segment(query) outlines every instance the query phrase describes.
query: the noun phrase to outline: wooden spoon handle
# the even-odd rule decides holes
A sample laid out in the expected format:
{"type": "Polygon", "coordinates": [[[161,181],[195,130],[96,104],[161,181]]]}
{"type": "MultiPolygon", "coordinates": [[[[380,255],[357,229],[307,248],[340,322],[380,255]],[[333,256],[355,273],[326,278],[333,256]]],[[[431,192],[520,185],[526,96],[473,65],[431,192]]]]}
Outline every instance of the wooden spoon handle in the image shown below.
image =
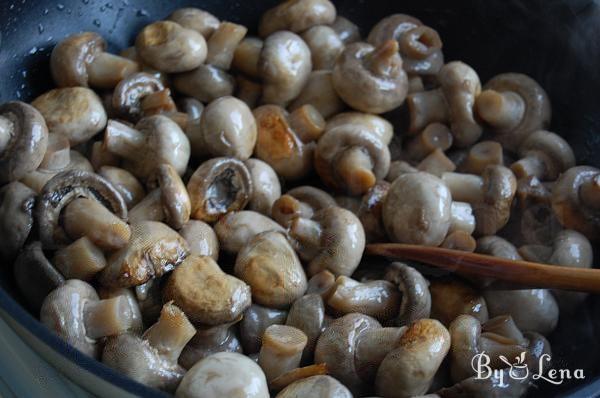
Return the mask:
{"type": "Polygon", "coordinates": [[[487,277],[532,288],[549,288],[594,293],[600,293],[600,269],[579,268],[541,264],[532,262],[511,260],[492,256],[443,248],[404,244],[388,243],[390,244],[369,244],[366,249],[367,254],[397,259],[417,261],[453,272],[472,276],[487,277]]]}

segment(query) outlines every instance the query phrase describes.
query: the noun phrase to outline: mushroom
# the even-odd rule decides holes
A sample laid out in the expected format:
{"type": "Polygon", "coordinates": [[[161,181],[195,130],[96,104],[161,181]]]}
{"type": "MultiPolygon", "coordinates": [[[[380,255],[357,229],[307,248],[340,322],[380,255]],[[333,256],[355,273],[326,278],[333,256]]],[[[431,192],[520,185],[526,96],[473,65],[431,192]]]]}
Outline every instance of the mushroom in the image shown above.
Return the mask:
{"type": "Polygon", "coordinates": [[[440,246],[440,247],[455,250],[459,250],[467,252],[474,252],[476,248],[476,241],[471,235],[471,234],[463,230],[456,230],[449,233],[448,234],[440,246]]]}
{"type": "MultiPolygon", "coordinates": [[[[265,40],[258,62],[258,71],[263,83],[263,103],[284,106],[299,95],[307,81],[312,68],[310,49],[299,36],[289,31],[279,31],[269,35],[265,40]]],[[[303,2],[307,0],[295,0],[303,2]]]]}
{"type": "Polygon", "coordinates": [[[319,337],[326,324],[325,305],[322,297],[318,294],[308,293],[297,299],[292,305],[285,321],[286,325],[295,327],[303,332],[307,338],[307,342],[302,355],[301,363],[312,363],[316,344],[319,337]]]}
{"type": "Polygon", "coordinates": [[[206,63],[214,66],[223,70],[227,70],[230,68],[237,46],[243,39],[247,33],[247,29],[245,26],[229,22],[221,22],[217,29],[213,32],[207,42],[207,50],[206,63]]]}
{"type": "Polygon", "coordinates": [[[102,353],[102,362],[114,369],[119,373],[127,376],[138,382],[151,387],[163,389],[169,391],[174,391],[185,374],[185,370],[177,364],[177,360],[184,347],[196,332],[182,311],[170,302],[163,306],[158,321],[154,324],[140,337],[128,333],[109,338],[102,353]]]}
{"type": "Polygon", "coordinates": [[[431,318],[438,320],[447,326],[460,315],[470,315],[482,323],[486,322],[489,318],[487,306],[485,299],[480,293],[468,284],[457,278],[433,279],[429,286],[429,291],[431,295],[431,318]]]}
{"type": "Polygon", "coordinates": [[[56,288],[65,282],[65,278],[52,264],[47,258],[43,252],[41,242],[36,241],[25,246],[21,251],[15,261],[13,267],[13,271],[16,284],[19,290],[23,295],[29,307],[37,313],[41,307],[44,300],[47,295],[56,288]]]}
{"type": "Polygon", "coordinates": [[[312,105],[326,119],[340,112],[344,109],[345,105],[333,87],[332,74],[332,70],[313,70],[310,74],[304,87],[300,93],[288,108],[293,111],[302,106],[308,104],[312,105]]]}
{"type": "Polygon", "coordinates": [[[240,337],[244,352],[246,355],[259,353],[261,347],[263,334],[268,327],[275,324],[285,324],[288,313],[288,311],[265,307],[257,304],[251,304],[246,310],[240,323],[240,337]]]}
{"type": "Polygon", "coordinates": [[[331,206],[317,211],[312,218],[306,218],[302,216],[294,217],[288,229],[288,234],[301,258],[308,262],[308,274],[313,275],[323,270],[328,270],[337,276],[341,275],[350,276],[359,265],[365,246],[365,237],[364,230],[360,221],[354,214],[347,210],[335,206],[331,206]]]}
{"type": "Polygon", "coordinates": [[[220,22],[214,15],[202,9],[190,7],[180,8],[172,12],[167,19],[179,24],[180,25],[185,28],[194,30],[203,35],[205,39],[208,39],[219,26],[220,22]]]}
{"type": "Polygon", "coordinates": [[[421,21],[411,16],[403,14],[393,14],[384,18],[373,27],[367,39],[368,42],[375,46],[380,45],[386,41],[392,39],[398,41],[399,45],[398,50],[404,61],[404,68],[410,75],[436,76],[444,64],[444,59],[442,51],[442,42],[437,32],[433,29],[427,26],[423,25],[421,21]]]}
{"type": "Polygon", "coordinates": [[[199,100],[189,97],[185,97],[178,102],[179,108],[187,114],[187,120],[186,127],[184,131],[190,142],[190,147],[192,156],[197,157],[201,157],[205,155],[201,134],[200,126],[201,116],[204,110],[204,105],[199,100]]]}
{"type": "Polygon", "coordinates": [[[391,161],[389,171],[385,178],[385,181],[392,182],[401,175],[408,173],[413,173],[419,171],[409,163],[405,161],[391,161]]]}
{"type": "Polygon", "coordinates": [[[105,128],[107,121],[107,116],[101,101],[95,92],[85,87],[67,87],[54,89],[36,98],[32,104],[44,118],[50,133],[62,135],[68,138],[71,146],[86,142],[105,128]]]}
{"type": "Polygon", "coordinates": [[[235,96],[242,101],[247,104],[250,108],[254,108],[257,106],[262,95],[262,85],[258,82],[251,80],[240,74],[236,78],[237,87],[235,96]]]}
{"type": "Polygon", "coordinates": [[[268,327],[265,331],[262,337],[262,343],[258,358],[258,363],[264,372],[268,382],[269,382],[299,366],[302,354],[307,342],[307,336],[300,330],[291,326],[274,324],[268,327]]]}
{"type": "Polygon", "coordinates": [[[299,186],[288,191],[273,203],[271,213],[271,217],[281,225],[285,227],[289,226],[292,219],[298,216],[306,218],[311,218],[314,214],[318,210],[336,205],[336,201],[326,192],[318,188],[311,186],[306,185],[299,186]]]}
{"type": "Polygon", "coordinates": [[[220,352],[203,359],[190,368],[183,378],[175,394],[176,398],[216,398],[237,396],[247,398],[269,398],[268,388],[264,373],[256,362],[242,354],[229,352],[220,352]],[[230,377],[235,374],[235,378],[230,377]]]}
{"type": "Polygon", "coordinates": [[[248,77],[256,79],[260,78],[260,75],[258,71],[258,62],[263,46],[263,42],[261,39],[254,37],[245,37],[238,45],[235,50],[234,57],[232,63],[233,68],[241,72],[248,77]]]}
{"type": "Polygon", "coordinates": [[[342,16],[337,16],[334,21],[330,25],[338,35],[344,44],[350,44],[355,42],[360,41],[361,37],[360,30],[358,26],[346,18],[342,16]]]}
{"type": "Polygon", "coordinates": [[[500,165],[490,165],[485,168],[481,176],[455,173],[444,173],[441,178],[451,192],[453,200],[466,202],[472,204],[476,222],[475,231],[481,235],[493,235],[507,224],[513,199],[516,193],[517,183],[515,176],[508,168],[500,165]]]}
{"type": "Polygon", "coordinates": [[[316,294],[320,295],[325,300],[329,295],[330,290],[334,286],[336,278],[334,274],[327,270],[324,270],[319,272],[314,275],[309,279],[307,288],[306,295],[312,294],[316,294]]]}
{"type": "Polygon", "coordinates": [[[355,109],[363,112],[374,113],[383,113],[394,109],[402,105],[406,97],[408,89],[408,81],[406,73],[402,67],[403,63],[402,59],[398,54],[398,43],[394,40],[388,40],[376,46],[366,43],[359,42],[348,45],[337,59],[332,76],[334,88],[343,101],[355,109]]]}
{"type": "Polygon", "coordinates": [[[0,184],[5,184],[20,179],[28,173],[37,169],[42,162],[48,143],[48,129],[43,116],[32,106],[22,102],[13,101],[0,105],[0,184]]]}
{"type": "Polygon", "coordinates": [[[341,383],[331,376],[325,375],[317,375],[298,380],[284,388],[284,389],[277,394],[276,398],[316,397],[323,398],[352,398],[351,392],[341,383]]]}
{"type": "Polygon", "coordinates": [[[190,249],[190,254],[201,256],[208,256],[213,258],[213,260],[217,261],[219,254],[219,241],[215,232],[211,226],[201,221],[195,220],[189,220],[179,231],[180,235],[186,240],[190,249]]]}
{"type": "Polygon", "coordinates": [[[189,96],[206,103],[211,102],[219,98],[233,95],[235,84],[235,80],[229,73],[212,65],[207,65],[203,64],[188,72],[177,74],[173,76],[173,86],[178,92],[189,96]]]}
{"type": "Polygon", "coordinates": [[[249,159],[244,162],[250,172],[252,178],[254,191],[252,196],[248,204],[249,209],[260,213],[269,216],[274,202],[281,196],[281,186],[276,172],[265,162],[258,159],[249,159]]]}
{"type": "Polygon", "coordinates": [[[316,25],[327,25],[333,23],[336,17],[336,9],[333,3],[328,0],[288,0],[268,10],[263,14],[258,27],[258,32],[261,37],[266,37],[274,32],[284,30],[300,33],[316,25]]]}
{"type": "Polygon", "coordinates": [[[408,108],[410,119],[410,123],[407,134],[414,135],[420,132],[432,123],[441,123],[446,124],[449,120],[449,111],[447,101],[441,88],[429,90],[412,92],[407,95],[406,101],[408,108]]]}
{"type": "Polygon", "coordinates": [[[381,180],[369,189],[359,202],[359,206],[355,214],[356,214],[364,227],[367,242],[384,242],[387,238],[381,215],[384,200],[387,195],[390,185],[391,184],[386,181],[381,180]]]}
{"type": "Polygon", "coordinates": [[[319,139],[315,153],[315,169],[325,184],[336,190],[344,190],[353,195],[362,195],[378,181],[388,174],[391,156],[388,146],[394,133],[390,124],[382,119],[375,116],[351,113],[338,116],[328,123],[327,128],[323,136],[319,139]]]}
{"type": "Polygon", "coordinates": [[[146,195],[144,188],[137,178],[127,170],[121,168],[108,166],[103,166],[98,170],[98,174],[109,182],[121,196],[128,209],[132,208],[140,202],[146,195]]]}
{"type": "Polygon", "coordinates": [[[408,158],[415,161],[420,161],[427,157],[428,155],[437,149],[445,151],[451,147],[453,142],[453,137],[451,132],[446,125],[439,123],[432,123],[427,126],[416,136],[409,141],[405,146],[404,150],[408,158]]]}
{"type": "Polygon", "coordinates": [[[141,334],[144,329],[143,321],[141,311],[135,294],[132,289],[122,288],[108,288],[100,287],[97,292],[100,298],[104,300],[119,297],[125,298],[131,311],[131,325],[127,332],[137,334],[141,334]]]}
{"type": "Polygon", "coordinates": [[[431,309],[431,297],[428,286],[428,281],[415,269],[403,263],[397,262],[393,262],[385,275],[386,280],[392,282],[402,294],[398,312],[394,322],[398,326],[403,326],[408,325],[419,319],[429,318],[431,309]]]}
{"type": "Polygon", "coordinates": [[[108,266],[99,274],[99,280],[102,285],[110,287],[131,287],[141,285],[153,278],[158,277],[172,270],[182,262],[189,253],[189,249],[187,243],[181,236],[164,224],[152,221],[145,221],[131,226],[131,237],[125,247],[113,253],[108,260],[108,266]]]}
{"type": "Polygon", "coordinates": [[[90,281],[95,275],[106,267],[107,263],[106,259],[102,250],[91,241],[87,236],[78,239],[69,245],[56,251],[53,259],[53,263],[56,267],[66,279],[77,279],[85,281],[90,281]]]}
{"type": "Polygon", "coordinates": [[[131,75],[125,78],[118,83],[113,91],[111,103],[112,107],[118,115],[132,121],[137,122],[144,114],[143,103],[145,99],[154,94],[165,91],[165,87],[162,81],[157,77],[151,74],[144,72],[139,72],[131,75]]]}
{"type": "Polygon", "coordinates": [[[367,384],[359,375],[355,363],[356,347],[361,335],[373,329],[377,329],[381,327],[375,319],[363,314],[356,313],[352,313],[336,319],[327,326],[318,339],[315,351],[315,363],[325,363],[330,374],[346,386],[355,395],[359,395],[367,389],[367,384]]]}
{"type": "Polygon", "coordinates": [[[393,283],[383,280],[373,280],[362,283],[345,276],[338,276],[327,300],[327,305],[337,313],[342,314],[357,312],[373,317],[381,321],[386,321],[396,317],[400,306],[400,295],[393,283]]]}
{"type": "Polygon", "coordinates": [[[589,166],[580,166],[571,168],[563,173],[556,182],[553,187],[552,206],[554,213],[564,228],[575,230],[583,234],[589,239],[593,241],[600,237],[600,170],[589,166]]]}
{"type": "Polygon", "coordinates": [[[53,177],[44,187],[41,193],[35,209],[36,220],[38,224],[39,237],[45,249],[57,249],[69,243],[73,240],[86,236],[95,244],[105,250],[116,250],[127,244],[130,236],[130,228],[125,222],[127,218],[127,209],[123,200],[119,194],[110,183],[98,175],[83,171],[73,170],[60,173],[53,177]]]}
{"type": "Polygon", "coordinates": [[[220,243],[220,247],[227,253],[235,255],[253,238],[260,233],[268,231],[272,231],[285,232],[282,227],[271,219],[261,214],[254,211],[233,211],[228,213],[216,222],[214,229],[220,243]]]}
{"type": "Polygon", "coordinates": [[[110,299],[100,300],[94,288],[87,283],[76,279],[71,279],[50,292],[43,302],[40,312],[40,321],[46,326],[69,344],[85,354],[97,358],[99,353],[98,339],[103,337],[116,335],[125,332],[133,326],[133,315],[127,299],[121,295],[110,299]]]}
{"type": "Polygon", "coordinates": [[[482,397],[487,397],[494,396],[506,398],[519,398],[525,396],[527,391],[530,386],[530,379],[526,373],[528,371],[521,369],[516,369],[504,368],[502,369],[495,369],[488,378],[481,378],[474,376],[467,378],[452,386],[443,388],[437,391],[434,396],[444,398],[457,396],[482,397]]]}
{"type": "Polygon", "coordinates": [[[0,257],[8,261],[12,261],[24,245],[31,232],[33,225],[33,211],[36,199],[36,193],[25,185],[17,181],[8,184],[0,188],[0,236],[4,236],[0,243],[0,257]]]}
{"type": "Polygon", "coordinates": [[[503,165],[504,159],[503,148],[498,142],[492,141],[481,141],[471,147],[463,162],[458,167],[461,172],[482,175],[486,167],[490,165],[503,165]]]}
{"type": "Polygon", "coordinates": [[[163,306],[161,288],[161,278],[151,279],[140,285],[135,286],[134,290],[135,294],[143,319],[145,325],[150,325],[156,322],[159,317],[163,306]]]}
{"type": "Polygon", "coordinates": [[[215,222],[222,216],[229,212],[243,209],[249,201],[253,193],[253,187],[250,173],[244,163],[234,158],[219,157],[211,159],[202,163],[190,178],[187,187],[192,204],[192,218],[208,222],[215,222]]]}
{"type": "Polygon", "coordinates": [[[340,55],[344,48],[344,44],[332,27],[325,25],[318,25],[310,28],[304,32],[301,36],[308,46],[311,52],[313,69],[318,70],[331,70],[335,65],[338,56],[340,55]]]}
{"type": "Polygon", "coordinates": [[[249,284],[252,290],[253,302],[264,306],[281,309],[286,308],[305,293],[307,286],[306,276],[298,257],[282,232],[274,231],[267,231],[253,237],[239,252],[236,259],[234,271],[235,275],[249,284]]]}
{"type": "Polygon", "coordinates": [[[569,144],[562,138],[556,134],[543,130],[539,130],[532,133],[525,138],[519,148],[519,154],[522,158],[511,165],[511,169],[519,179],[534,176],[541,180],[555,180],[564,171],[575,166],[575,156],[569,144]]]}
{"type": "Polygon", "coordinates": [[[551,105],[547,94],[541,86],[531,78],[523,74],[515,73],[504,73],[496,76],[486,83],[483,90],[477,98],[474,104],[477,115],[490,127],[495,134],[494,139],[500,142],[504,148],[514,151],[520,148],[522,142],[533,132],[545,128],[549,125],[551,116],[551,105]]]}
{"type": "Polygon", "coordinates": [[[417,170],[426,172],[435,176],[440,177],[445,173],[452,172],[456,170],[456,166],[444,153],[441,149],[437,148],[425,157],[417,166],[417,170]]]}
{"type": "Polygon", "coordinates": [[[374,384],[378,368],[388,353],[398,346],[401,337],[407,329],[406,325],[401,327],[388,327],[374,328],[367,330],[360,335],[356,341],[354,359],[356,369],[359,377],[365,382],[371,385],[374,384]]]}
{"type": "Polygon", "coordinates": [[[254,109],[253,113],[256,120],[258,133],[255,150],[255,156],[269,164],[278,175],[285,179],[295,180],[303,178],[311,171],[313,154],[316,141],[322,133],[325,127],[325,123],[322,117],[315,108],[310,105],[304,105],[290,114],[278,105],[264,105],[254,109]]]}
{"type": "MultiPolygon", "coordinates": [[[[336,196],[335,199],[337,206],[341,207],[352,212],[353,214],[358,215],[358,212],[361,205],[361,198],[352,196],[343,195],[341,196],[336,196]]],[[[363,225],[364,228],[364,222],[363,225]]]]}
{"type": "Polygon", "coordinates": [[[99,34],[92,32],[83,32],[68,36],[55,46],[50,56],[50,70],[55,83],[58,87],[89,86],[105,89],[110,89],[116,86],[119,81],[140,69],[140,65],[136,62],[129,59],[106,52],[107,43],[99,34]]]}
{"type": "Polygon", "coordinates": [[[493,235],[495,236],[487,236],[477,239],[477,252],[481,253],[512,260],[522,260],[522,258],[514,245],[508,241],[501,237],[493,235]]]}
{"type": "Polygon", "coordinates": [[[215,100],[206,107],[203,112],[200,124],[201,136],[205,149],[212,157],[223,156],[228,156],[237,158],[241,160],[246,160],[251,156],[257,141],[257,124],[251,111],[245,103],[234,97],[227,96],[215,100]]]}
{"type": "Polygon", "coordinates": [[[190,71],[201,65],[205,60],[207,56],[207,48],[206,41],[202,35],[194,30],[185,28],[177,23],[170,21],[159,21],[148,25],[141,30],[136,39],[135,44],[137,52],[144,62],[153,68],[166,73],[174,73],[190,71]]]}
{"type": "Polygon", "coordinates": [[[397,348],[389,352],[381,363],[377,371],[375,385],[377,393],[386,398],[419,396],[426,393],[432,382],[434,376],[450,349],[450,333],[439,321],[431,319],[420,319],[410,325],[400,338],[397,348]]]}
{"type": "Polygon", "coordinates": [[[183,350],[179,358],[179,364],[185,368],[189,369],[200,360],[219,352],[233,352],[242,353],[242,348],[240,342],[237,337],[233,327],[239,320],[239,318],[231,322],[213,326],[202,326],[197,328],[194,337],[188,343],[183,350]]]}

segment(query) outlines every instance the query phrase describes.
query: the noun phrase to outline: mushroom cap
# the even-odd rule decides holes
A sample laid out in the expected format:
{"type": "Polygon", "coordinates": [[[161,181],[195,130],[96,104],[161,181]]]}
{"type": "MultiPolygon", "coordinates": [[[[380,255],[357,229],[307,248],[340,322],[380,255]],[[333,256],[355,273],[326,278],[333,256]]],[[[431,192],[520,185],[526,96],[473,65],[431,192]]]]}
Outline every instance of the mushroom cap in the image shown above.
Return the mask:
{"type": "Polygon", "coordinates": [[[289,30],[297,33],[302,32],[316,25],[328,25],[334,22],[336,15],[336,9],[333,3],[328,0],[293,0],[283,2],[265,12],[260,20],[258,29],[260,37],[266,37],[274,32],[282,30],[289,30]]]}
{"type": "Polygon", "coordinates": [[[85,87],[65,87],[51,90],[35,99],[32,104],[44,117],[50,133],[63,135],[68,138],[72,147],[87,141],[105,128],[107,121],[107,115],[101,100],[95,92],[85,87]]]}
{"type": "Polygon", "coordinates": [[[447,233],[450,223],[451,193],[441,179],[430,174],[422,172],[416,172],[401,175],[392,184],[384,201],[382,215],[385,227],[390,240],[394,242],[437,246],[442,243],[447,233]]]}
{"type": "Polygon", "coordinates": [[[524,114],[519,124],[509,131],[496,131],[494,139],[500,142],[504,148],[511,150],[517,150],[522,142],[530,133],[540,129],[544,129],[549,125],[551,116],[551,104],[548,96],[544,89],[534,80],[526,75],[518,73],[504,73],[494,77],[485,84],[483,90],[493,90],[499,92],[514,92],[522,99],[525,105],[524,114]]]}
{"type": "Polygon", "coordinates": [[[235,324],[239,322],[239,318],[231,322],[215,326],[201,327],[196,329],[196,333],[182,351],[178,361],[184,368],[189,369],[200,360],[216,353],[221,352],[234,352],[243,353],[240,341],[237,336],[236,331],[235,324]]]}
{"type": "Polygon", "coordinates": [[[291,221],[294,217],[304,217],[309,218],[313,216],[315,212],[326,207],[337,206],[336,200],[328,193],[318,188],[311,186],[306,185],[299,186],[288,191],[276,201],[274,203],[271,210],[271,217],[281,225],[288,226],[291,221]]]}
{"type": "Polygon", "coordinates": [[[305,295],[295,301],[290,308],[285,324],[301,330],[307,337],[308,341],[304,350],[301,363],[312,362],[315,347],[317,340],[321,333],[325,325],[326,321],[325,305],[322,297],[318,294],[311,294],[307,291],[305,295]]]}
{"type": "Polygon", "coordinates": [[[553,242],[552,253],[548,261],[551,264],[566,266],[585,268],[592,268],[593,253],[593,249],[589,240],[582,234],[573,230],[563,230],[556,235],[553,242]]]}
{"type": "Polygon", "coordinates": [[[199,220],[189,220],[179,231],[180,235],[186,240],[190,248],[190,253],[199,256],[210,256],[216,261],[219,255],[219,241],[215,232],[211,226],[199,220]]]}
{"type": "Polygon", "coordinates": [[[192,323],[206,325],[217,325],[234,321],[251,305],[250,287],[240,280],[223,272],[215,261],[210,257],[204,257],[192,255],[186,258],[171,274],[163,291],[164,301],[174,301],[175,305],[182,309],[192,323]]]}
{"type": "Polygon", "coordinates": [[[394,127],[389,121],[382,117],[373,114],[358,112],[342,112],[344,113],[339,113],[327,120],[325,131],[333,130],[334,128],[342,126],[359,126],[363,129],[377,136],[381,137],[382,142],[389,145],[394,135],[394,127]]]}
{"type": "Polygon", "coordinates": [[[596,240],[600,235],[600,211],[594,209],[585,205],[581,200],[580,195],[580,189],[584,183],[588,183],[600,174],[600,170],[596,168],[587,166],[577,166],[569,169],[562,174],[555,183],[553,188],[552,207],[556,216],[564,228],[575,230],[583,234],[590,240],[596,240]]]}
{"type": "Polygon", "coordinates": [[[132,121],[138,121],[142,116],[141,100],[147,95],[161,91],[165,89],[163,82],[157,76],[144,72],[139,72],[131,75],[120,81],[115,88],[112,95],[112,107],[118,114],[132,121]]]}
{"type": "Polygon", "coordinates": [[[300,93],[288,108],[293,111],[304,105],[309,104],[315,107],[323,117],[326,119],[342,111],[345,107],[344,103],[337,94],[333,86],[332,79],[332,70],[312,70],[304,87],[300,93]]]}
{"type": "Polygon", "coordinates": [[[387,16],[379,21],[371,30],[366,41],[375,45],[381,44],[387,40],[392,39],[396,40],[400,39],[403,34],[417,27],[422,25],[422,22],[418,19],[412,16],[404,14],[397,14],[399,13],[387,16]]]}
{"type": "Polygon", "coordinates": [[[575,166],[575,156],[571,147],[563,138],[556,134],[545,130],[539,130],[531,133],[524,139],[519,147],[519,154],[523,157],[528,156],[530,152],[541,152],[546,158],[545,164],[546,168],[545,179],[552,181],[556,179],[564,171],[575,166]]]}
{"type": "Polygon", "coordinates": [[[92,32],[83,32],[69,36],[57,44],[52,51],[50,59],[50,69],[54,80],[57,86],[62,87],[68,87],[79,86],[88,87],[88,76],[87,67],[94,59],[98,54],[104,52],[106,48],[106,42],[99,34],[92,32]]]}
{"type": "Polygon", "coordinates": [[[327,304],[334,314],[361,313],[373,317],[382,322],[392,319],[398,315],[398,311],[400,307],[400,293],[394,284],[386,280],[370,280],[363,282],[358,281],[346,276],[338,276],[334,286],[329,293],[327,300],[327,304]]]}
{"type": "Polygon", "coordinates": [[[157,180],[160,187],[162,207],[168,224],[177,230],[181,229],[190,219],[191,209],[191,201],[185,185],[178,174],[176,169],[171,164],[161,164],[157,169],[157,180]]]}
{"type": "Polygon", "coordinates": [[[192,7],[183,7],[185,8],[180,8],[172,12],[167,19],[177,23],[183,27],[188,29],[192,29],[202,34],[207,39],[211,36],[214,31],[220,26],[220,20],[210,13],[201,9],[192,7]]]}
{"type": "Polygon", "coordinates": [[[9,120],[10,131],[8,132],[11,138],[6,148],[0,152],[0,185],[13,181],[19,180],[28,173],[36,170],[43,160],[48,144],[48,129],[43,116],[32,106],[22,102],[12,101],[0,105],[0,118],[5,118],[9,120]]]}
{"type": "Polygon", "coordinates": [[[194,398],[198,397],[209,398],[217,398],[238,396],[246,398],[269,398],[269,393],[265,376],[258,364],[251,359],[239,353],[221,352],[202,359],[187,371],[176,392],[176,398],[194,398]]]}
{"type": "Polygon", "coordinates": [[[222,249],[231,254],[236,254],[254,237],[260,233],[268,231],[277,231],[284,232],[284,229],[272,219],[254,211],[247,211],[233,211],[228,213],[214,224],[214,230],[219,240],[222,249]]]}
{"type": "Polygon", "coordinates": [[[123,221],[127,221],[127,206],[118,192],[108,181],[96,174],[80,170],[71,170],[56,174],[44,187],[36,204],[35,213],[40,239],[45,249],[57,249],[71,242],[61,223],[61,212],[72,200],[79,198],[86,198],[97,201],[123,221]]]}
{"type": "Polygon", "coordinates": [[[327,25],[316,25],[305,31],[301,36],[311,50],[313,69],[318,70],[323,70],[332,69],[334,66],[337,58],[344,48],[344,44],[333,28],[327,25]]]}
{"type": "Polygon", "coordinates": [[[337,59],[333,72],[332,79],[334,87],[339,96],[350,106],[360,111],[372,113],[382,113],[393,110],[403,103],[408,91],[408,79],[406,73],[402,67],[403,61],[397,51],[398,45],[396,41],[384,42],[380,47],[375,47],[370,44],[359,42],[348,45],[337,59]]]}
{"type": "Polygon", "coordinates": [[[476,233],[480,235],[493,235],[499,230],[506,225],[510,216],[510,211],[517,187],[517,180],[511,170],[501,165],[489,165],[484,170],[482,174],[483,180],[483,202],[472,204],[474,213],[476,220],[476,233]]]}
{"type": "Polygon", "coordinates": [[[208,222],[217,221],[220,217],[229,212],[243,209],[249,201],[253,193],[253,187],[250,173],[242,161],[234,158],[219,157],[203,162],[193,174],[188,183],[187,187],[192,203],[192,218],[208,222]]]}
{"type": "Polygon", "coordinates": [[[207,48],[206,41],[202,35],[196,31],[191,29],[187,29],[176,23],[171,21],[159,21],[148,25],[139,33],[136,39],[135,46],[138,53],[145,63],[162,72],[171,73],[175,73],[189,71],[194,69],[201,65],[205,60],[207,55],[207,48]]]}
{"type": "Polygon", "coordinates": [[[381,214],[385,197],[386,197],[391,184],[384,180],[380,180],[372,187],[365,194],[360,201],[356,213],[364,227],[366,236],[367,242],[384,242],[387,238],[381,214]]]}
{"type": "Polygon", "coordinates": [[[179,93],[187,95],[205,103],[211,102],[219,98],[233,95],[235,87],[235,78],[226,71],[212,65],[203,64],[191,71],[174,75],[173,80],[173,86],[179,93]]]}
{"type": "Polygon", "coordinates": [[[395,262],[390,265],[390,269],[386,273],[385,279],[394,283],[402,294],[400,309],[398,316],[395,320],[396,326],[403,326],[408,325],[419,319],[429,318],[431,309],[431,296],[429,290],[429,284],[422,274],[412,267],[400,262],[395,262]]]}
{"type": "Polygon", "coordinates": [[[126,170],[118,167],[107,166],[103,166],[98,170],[98,174],[112,184],[114,188],[118,191],[129,209],[133,208],[137,204],[146,196],[145,189],[139,181],[133,174],[126,170]]]}
{"type": "Polygon", "coordinates": [[[20,182],[16,181],[6,185],[0,189],[0,236],[4,236],[0,244],[0,257],[10,261],[15,257],[18,252],[24,245],[30,233],[33,226],[33,211],[35,204],[37,194],[28,187],[20,182]]]}
{"type": "Polygon", "coordinates": [[[258,62],[258,69],[263,82],[263,103],[274,104],[284,106],[299,95],[309,77],[312,67],[310,50],[300,36],[288,31],[279,31],[269,35],[265,40],[258,62]]]}
{"type": "Polygon", "coordinates": [[[353,397],[350,391],[341,383],[331,376],[325,375],[318,375],[298,380],[289,385],[277,394],[276,398],[316,397],[325,398],[351,398],[353,397]]]}
{"type": "Polygon", "coordinates": [[[252,178],[254,191],[252,196],[249,201],[248,208],[268,216],[271,214],[271,209],[273,204],[281,195],[281,186],[277,174],[269,164],[261,160],[252,158],[245,161],[246,166],[250,172],[252,178]]]}
{"type": "Polygon", "coordinates": [[[482,323],[487,321],[489,317],[486,302],[482,295],[475,289],[460,280],[456,278],[433,279],[429,286],[429,291],[431,295],[431,318],[440,320],[446,327],[457,317],[464,314],[472,316],[482,323]]]}
{"type": "Polygon", "coordinates": [[[69,344],[85,354],[96,358],[98,354],[98,348],[95,340],[88,337],[86,331],[84,320],[84,309],[87,302],[100,300],[93,287],[87,283],[76,279],[71,279],[58,287],[48,294],[43,303],[40,312],[40,321],[57,334],[69,344]]]}
{"type": "Polygon", "coordinates": [[[366,383],[359,377],[355,362],[356,343],[360,337],[365,331],[381,327],[378,321],[366,315],[357,313],[352,313],[336,319],[327,326],[318,339],[315,351],[315,363],[325,363],[330,374],[342,383],[356,395],[366,388],[366,383]]]}
{"type": "Polygon", "coordinates": [[[252,290],[253,301],[261,305],[274,308],[286,308],[305,293],[307,286],[306,274],[293,248],[288,242],[284,233],[276,231],[267,231],[255,236],[239,251],[236,259],[234,271],[235,275],[249,284],[252,290]]]}
{"type": "Polygon", "coordinates": [[[234,157],[242,160],[246,160],[251,156],[255,146],[257,138],[257,126],[253,115],[249,107],[242,101],[234,97],[226,96],[217,99],[213,101],[205,108],[201,118],[200,126],[202,133],[202,138],[207,150],[213,157],[222,156],[234,157]]]}
{"type": "Polygon", "coordinates": [[[187,242],[178,234],[166,225],[159,222],[145,221],[131,226],[131,237],[127,246],[112,254],[108,260],[108,265],[99,275],[100,284],[110,287],[131,287],[143,284],[152,278],[159,277],[172,270],[184,260],[189,253],[187,242]]]}

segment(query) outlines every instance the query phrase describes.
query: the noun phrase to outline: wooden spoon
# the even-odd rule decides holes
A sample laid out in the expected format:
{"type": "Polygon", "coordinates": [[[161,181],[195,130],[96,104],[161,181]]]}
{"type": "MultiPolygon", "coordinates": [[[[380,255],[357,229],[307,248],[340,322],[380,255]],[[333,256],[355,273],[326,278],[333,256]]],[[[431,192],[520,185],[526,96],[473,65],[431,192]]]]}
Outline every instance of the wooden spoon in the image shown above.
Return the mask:
{"type": "Polygon", "coordinates": [[[548,265],[533,262],[512,260],[486,255],[435,247],[393,243],[385,244],[367,244],[366,253],[371,255],[382,256],[394,259],[401,259],[417,261],[453,272],[467,275],[492,278],[499,281],[520,285],[529,288],[546,288],[568,290],[593,293],[600,293],[600,269],[594,269],[548,265]]]}

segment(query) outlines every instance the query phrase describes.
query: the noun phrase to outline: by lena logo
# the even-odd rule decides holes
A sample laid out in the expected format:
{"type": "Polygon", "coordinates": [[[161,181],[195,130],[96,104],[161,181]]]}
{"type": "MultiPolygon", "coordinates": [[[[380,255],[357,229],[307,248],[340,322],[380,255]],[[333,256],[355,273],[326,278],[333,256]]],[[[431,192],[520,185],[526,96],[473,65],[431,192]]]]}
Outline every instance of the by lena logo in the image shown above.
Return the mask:
{"type": "Polygon", "coordinates": [[[507,366],[503,369],[492,369],[490,365],[491,361],[490,357],[485,351],[477,354],[472,358],[471,365],[477,379],[488,379],[492,378],[498,381],[500,387],[507,387],[506,378],[517,380],[523,380],[529,377],[533,380],[541,380],[556,385],[560,385],[566,380],[577,379],[581,380],[586,378],[582,369],[576,369],[572,371],[569,369],[546,369],[551,361],[550,354],[544,354],[540,356],[536,369],[530,369],[526,359],[527,352],[522,352],[511,361],[502,354],[497,358],[507,366]]]}

